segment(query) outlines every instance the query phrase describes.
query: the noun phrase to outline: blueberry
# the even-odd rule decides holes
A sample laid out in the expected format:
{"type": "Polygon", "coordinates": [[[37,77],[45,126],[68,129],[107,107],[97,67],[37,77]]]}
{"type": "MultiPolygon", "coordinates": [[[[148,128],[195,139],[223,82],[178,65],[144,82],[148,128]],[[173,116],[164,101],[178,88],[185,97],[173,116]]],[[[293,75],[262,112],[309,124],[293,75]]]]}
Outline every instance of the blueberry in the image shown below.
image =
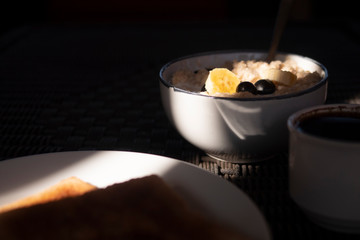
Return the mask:
{"type": "Polygon", "coordinates": [[[250,82],[244,81],[245,82],[241,82],[237,87],[236,92],[249,92],[255,95],[257,94],[257,90],[255,86],[250,82]]]}
{"type": "Polygon", "coordinates": [[[265,94],[270,94],[274,92],[276,88],[274,84],[271,80],[265,79],[259,79],[255,84],[256,90],[257,88],[257,93],[262,95],[265,94]]]}

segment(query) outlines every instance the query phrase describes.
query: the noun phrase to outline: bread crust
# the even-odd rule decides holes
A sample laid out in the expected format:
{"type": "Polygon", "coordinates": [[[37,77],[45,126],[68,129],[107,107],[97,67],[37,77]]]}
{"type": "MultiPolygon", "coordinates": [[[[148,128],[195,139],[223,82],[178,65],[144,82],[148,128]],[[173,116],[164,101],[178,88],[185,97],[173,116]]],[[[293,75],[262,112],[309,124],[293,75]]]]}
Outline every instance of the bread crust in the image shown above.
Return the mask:
{"type": "Polygon", "coordinates": [[[76,177],[69,177],[50,187],[40,192],[24,198],[8,204],[0,206],[0,213],[20,208],[27,207],[35,205],[52,201],[56,201],[64,198],[78,196],[90,191],[97,189],[97,187],[89,183],[85,182],[80,179],[76,177]]]}

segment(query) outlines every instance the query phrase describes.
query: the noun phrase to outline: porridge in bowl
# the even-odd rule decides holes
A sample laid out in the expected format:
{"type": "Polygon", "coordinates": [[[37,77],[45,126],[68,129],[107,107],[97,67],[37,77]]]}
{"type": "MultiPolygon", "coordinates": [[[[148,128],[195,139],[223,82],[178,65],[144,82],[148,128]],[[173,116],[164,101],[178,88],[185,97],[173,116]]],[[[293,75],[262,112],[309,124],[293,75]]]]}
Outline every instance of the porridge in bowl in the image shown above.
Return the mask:
{"type": "Polygon", "coordinates": [[[183,137],[189,142],[203,151],[212,158],[232,162],[248,162],[261,161],[288,150],[288,131],[286,125],[287,118],[294,112],[309,106],[324,104],[327,94],[327,70],[323,65],[312,59],[294,54],[277,54],[271,63],[264,62],[267,52],[222,51],[216,52],[200,53],[176,59],[164,65],[160,71],[160,91],[163,106],[169,120],[183,137]]]}
{"type": "Polygon", "coordinates": [[[176,71],[172,77],[171,81],[174,86],[188,91],[199,92],[202,94],[213,96],[241,98],[282,95],[306,89],[314,85],[320,81],[323,77],[316,71],[311,72],[303,69],[293,60],[289,59],[284,61],[276,60],[269,63],[263,61],[247,60],[228,62],[222,67],[210,69],[201,69],[194,71],[183,69],[176,71]]]}

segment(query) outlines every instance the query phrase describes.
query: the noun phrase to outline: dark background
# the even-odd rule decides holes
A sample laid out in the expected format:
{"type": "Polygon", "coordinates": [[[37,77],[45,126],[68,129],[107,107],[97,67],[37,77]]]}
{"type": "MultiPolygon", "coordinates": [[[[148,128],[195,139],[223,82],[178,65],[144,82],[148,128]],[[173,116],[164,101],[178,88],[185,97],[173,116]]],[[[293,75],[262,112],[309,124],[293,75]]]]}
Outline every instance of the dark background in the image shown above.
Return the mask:
{"type": "MultiPolygon", "coordinates": [[[[199,52],[232,49],[268,49],[280,0],[229,0],[225,1],[209,0],[133,0],[129,1],[113,0],[2,0],[0,6],[0,160],[48,152],[88,150],[113,150],[143,152],[166,156],[187,161],[210,171],[230,181],[248,194],[260,208],[271,226],[275,239],[296,240],[310,239],[329,240],[359,239],[325,230],[310,222],[291,199],[288,190],[288,156],[284,154],[266,163],[240,164],[202,160],[204,153],[183,139],[170,124],[160,102],[158,80],[159,69],[167,62],[175,58],[199,52]],[[108,27],[98,23],[115,24],[108,27]],[[89,28],[82,23],[93,24],[89,28]],[[63,27],[62,23],[72,25],[63,27]]],[[[360,88],[358,58],[360,54],[360,33],[357,1],[307,0],[295,0],[287,28],[284,33],[279,50],[309,57],[323,63],[329,71],[328,103],[360,103],[360,88]]]]}
{"type": "MultiPolygon", "coordinates": [[[[186,21],[191,22],[209,22],[213,21],[218,22],[246,24],[273,24],[278,10],[279,0],[259,0],[255,1],[229,0],[222,1],[218,0],[132,0],[128,1],[114,0],[35,0],[31,1],[15,0],[2,2],[0,6],[0,16],[1,24],[0,33],[6,32],[14,28],[25,24],[40,23],[112,23],[151,22],[155,23],[164,22],[182,22],[186,21]]],[[[293,10],[291,14],[289,24],[321,22],[325,21],[334,24],[339,21],[358,21],[359,19],[355,1],[347,0],[338,1],[316,0],[294,0],[293,6],[293,10]]]]}

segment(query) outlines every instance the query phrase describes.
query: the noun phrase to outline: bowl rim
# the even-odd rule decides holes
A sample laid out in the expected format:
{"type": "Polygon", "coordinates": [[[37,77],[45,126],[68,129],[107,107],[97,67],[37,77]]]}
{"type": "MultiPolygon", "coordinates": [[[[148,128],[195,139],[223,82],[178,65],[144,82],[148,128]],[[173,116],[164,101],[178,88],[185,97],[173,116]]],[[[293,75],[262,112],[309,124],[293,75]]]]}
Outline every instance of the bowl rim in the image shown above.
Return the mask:
{"type": "Polygon", "coordinates": [[[311,62],[317,65],[324,71],[324,75],[322,79],[317,83],[309,88],[291,93],[280,95],[272,96],[250,97],[252,98],[246,97],[242,98],[217,96],[205,95],[198,92],[193,92],[183,89],[174,86],[168,81],[164,79],[163,74],[169,66],[175,63],[186,59],[210,55],[215,55],[235,53],[252,54],[266,54],[266,51],[252,50],[243,50],[223,50],[202,52],[191,54],[176,58],[168,62],[161,68],[159,73],[160,79],[160,83],[169,88],[173,88],[175,92],[180,92],[201,97],[205,97],[215,99],[224,99],[234,101],[259,101],[277,99],[283,99],[301,96],[314,91],[318,89],[327,83],[328,79],[328,71],[326,67],[321,63],[311,58],[307,57],[297,54],[285,52],[277,52],[276,56],[283,55],[287,55],[299,57],[311,62]]]}

